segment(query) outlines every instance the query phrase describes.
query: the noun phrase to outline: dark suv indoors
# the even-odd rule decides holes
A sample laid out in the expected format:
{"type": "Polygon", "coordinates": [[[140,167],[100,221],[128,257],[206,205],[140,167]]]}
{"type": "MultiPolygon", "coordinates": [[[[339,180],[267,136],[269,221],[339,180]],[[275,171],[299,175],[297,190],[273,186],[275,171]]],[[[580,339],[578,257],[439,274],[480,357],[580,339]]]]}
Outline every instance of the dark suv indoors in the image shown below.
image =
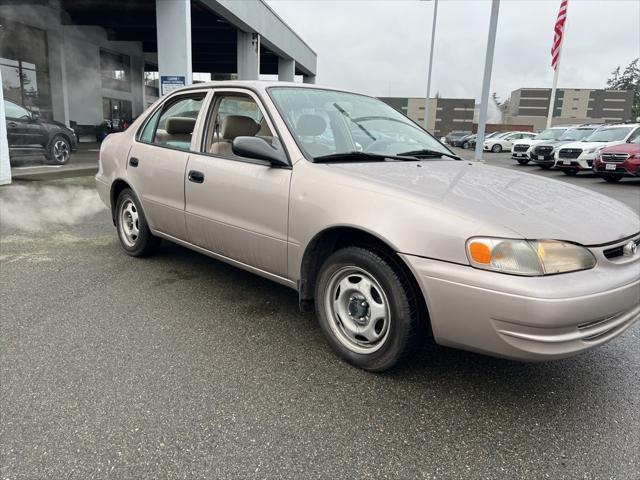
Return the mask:
{"type": "Polygon", "coordinates": [[[77,138],[73,130],[58,122],[40,119],[38,115],[11,101],[5,99],[4,102],[9,150],[11,160],[44,156],[48,163],[61,165],[68,162],[72,152],[77,148],[77,138]]]}

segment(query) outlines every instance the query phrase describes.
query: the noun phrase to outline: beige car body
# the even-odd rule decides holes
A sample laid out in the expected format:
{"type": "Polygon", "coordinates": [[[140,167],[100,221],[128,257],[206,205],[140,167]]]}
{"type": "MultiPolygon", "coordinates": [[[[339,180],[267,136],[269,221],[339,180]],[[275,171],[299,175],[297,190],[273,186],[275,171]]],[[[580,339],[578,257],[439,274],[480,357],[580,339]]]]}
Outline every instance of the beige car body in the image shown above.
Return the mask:
{"type": "MultiPolygon", "coordinates": [[[[420,287],[437,343],[521,360],[540,360],[565,357],[599,345],[621,333],[640,317],[640,253],[613,259],[605,258],[605,251],[640,240],[640,220],[636,212],[603,195],[556,181],[464,160],[338,164],[313,163],[306,158],[269,95],[268,88],[279,84],[263,82],[215,82],[187,87],[170,95],[199,91],[207,94],[187,152],[138,142],[135,137],[147,118],[166,98],[160,100],[132,124],[127,131],[107,137],[101,149],[97,188],[102,200],[112,209],[119,190],[128,186],[138,195],[152,233],[298,290],[303,306],[313,298],[315,276],[325,255],[344,236],[372,239],[400,257],[420,287]],[[260,106],[271,128],[286,150],[290,165],[281,168],[262,162],[240,161],[199,152],[208,109],[216,92],[236,91],[252,96],[260,106]],[[599,262],[594,269],[545,277],[521,277],[471,268],[466,255],[465,242],[474,235],[511,238],[563,239],[587,246],[599,262]],[[190,170],[202,171],[207,179],[200,185],[186,179],[190,170]],[[139,166],[131,169],[129,158],[139,158],[139,166]]],[[[322,88],[299,84],[283,84],[300,88],[322,88]]]]}

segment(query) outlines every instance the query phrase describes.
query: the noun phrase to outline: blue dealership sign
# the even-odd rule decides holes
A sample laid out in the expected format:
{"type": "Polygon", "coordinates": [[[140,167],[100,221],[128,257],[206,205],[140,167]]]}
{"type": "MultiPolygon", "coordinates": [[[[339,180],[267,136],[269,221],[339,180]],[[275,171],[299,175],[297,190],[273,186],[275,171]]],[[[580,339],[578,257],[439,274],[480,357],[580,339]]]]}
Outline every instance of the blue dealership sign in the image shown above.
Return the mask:
{"type": "Polygon", "coordinates": [[[162,96],[167,94],[173,91],[186,85],[185,76],[160,76],[161,84],[161,92],[160,92],[162,96]]]}

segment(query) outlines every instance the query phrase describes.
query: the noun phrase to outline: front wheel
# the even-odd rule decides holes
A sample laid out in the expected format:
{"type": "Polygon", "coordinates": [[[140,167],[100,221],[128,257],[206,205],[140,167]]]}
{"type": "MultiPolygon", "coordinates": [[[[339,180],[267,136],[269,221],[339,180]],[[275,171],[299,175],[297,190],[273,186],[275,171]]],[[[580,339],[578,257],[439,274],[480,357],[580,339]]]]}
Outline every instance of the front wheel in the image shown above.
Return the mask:
{"type": "Polygon", "coordinates": [[[71,155],[71,148],[70,143],[64,136],[58,135],[51,140],[46,156],[48,163],[56,165],[63,165],[67,163],[71,155]]]}
{"type": "Polygon", "coordinates": [[[469,148],[469,144],[468,142],[464,142],[462,145],[463,150],[464,149],[468,149],[469,148]]]}
{"type": "Polygon", "coordinates": [[[543,164],[539,164],[539,167],[545,170],[547,170],[551,169],[553,165],[552,164],[548,164],[544,163],[543,164]]]}
{"type": "Polygon", "coordinates": [[[395,366],[414,352],[423,336],[424,324],[415,292],[407,275],[386,254],[359,247],[347,247],[332,254],[322,266],[316,286],[315,301],[320,326],[330,345],[341,358],[358,367],[371,371],[385,371],[395,366]]]}
{"type": "Polygon", "coordinates": [[[521,165],[527,165],[529,163],[529,159],[525,158],[517,158],[517,162],[521,165]]]}
{"type": "Polygon", "coordinates": [[[502,146],[499,144],[495,144],[491,149],[491,151],[495,153],[499,153],[502,152],[502,146]]]}
{"type": "Polygon", "coordinates": [[[579,169],[575,168],[573,169],[564,169],[562,170],[565,175],[571,176],[575,176],[579,173],[579,169]]]}
{"type": "Polygon", "coordinates": [[[160,243],[160,239],[152,234],[146,221],[146,218],[138,200],[132,190],[127,188],[122,191],[118,197],[116,205],[116,226],[121,245],[127,254],[137,257],[147,256],[153,253],[160,243]]]}

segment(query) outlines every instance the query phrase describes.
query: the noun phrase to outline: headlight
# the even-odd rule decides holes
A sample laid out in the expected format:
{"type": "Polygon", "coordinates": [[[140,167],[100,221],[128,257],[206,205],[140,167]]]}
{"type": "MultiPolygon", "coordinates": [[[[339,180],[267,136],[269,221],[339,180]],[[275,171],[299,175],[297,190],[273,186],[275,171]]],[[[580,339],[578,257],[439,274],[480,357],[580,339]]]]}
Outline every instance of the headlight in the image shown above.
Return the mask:
{"type": "Polygon", "coordinates": [[[554,240],[525,240],[482,237],[473,237],[468,240],[466,244],[467,255],[471,265],[476,268],[517,275],[530,276],[537,276],[571,272],[593,268],[596,263],[595,258],[588,249],[571,243],[554,240]]]}
{"type": "Polygon", "coordinates": [[[599,146],[601,147],[596,147],[585,150],[585,153],[589,154],[592,153],[596,153],[603,149],[605,147],[599,146]]]}

